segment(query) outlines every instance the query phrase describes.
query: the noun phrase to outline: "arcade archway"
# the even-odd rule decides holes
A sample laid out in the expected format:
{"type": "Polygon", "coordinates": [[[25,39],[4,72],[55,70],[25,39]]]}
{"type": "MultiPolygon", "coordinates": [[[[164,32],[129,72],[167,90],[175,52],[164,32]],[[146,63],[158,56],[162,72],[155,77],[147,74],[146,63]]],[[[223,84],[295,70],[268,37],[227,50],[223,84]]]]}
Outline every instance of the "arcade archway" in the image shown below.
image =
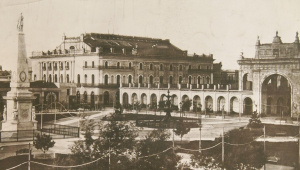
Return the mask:
{"type": "Polygon", "coordinates": [[[263,81],[261,93],[262,93],[262,113],[264,113],[268,115],[276,115],[280,116],[281,115],[286,116],[291,115],[291,88],[290,83],[287,78],[279,74],[274,74],[269,76],[263,81]]]}
{"type": "Polygon", "coordinates": [[[243,105],[244,107],[244,114],[252,114],[253,112],[253,103],[251,98],[247,97],[244,99],[243,105]]]}

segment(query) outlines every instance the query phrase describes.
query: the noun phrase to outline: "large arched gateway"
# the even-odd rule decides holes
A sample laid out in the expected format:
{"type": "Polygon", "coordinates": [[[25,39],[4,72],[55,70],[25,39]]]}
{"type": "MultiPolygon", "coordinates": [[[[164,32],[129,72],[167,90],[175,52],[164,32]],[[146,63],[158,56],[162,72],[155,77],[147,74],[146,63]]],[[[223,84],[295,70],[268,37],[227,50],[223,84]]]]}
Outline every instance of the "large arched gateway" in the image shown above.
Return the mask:
{"type": "Polygon", "coordinates": [[[290,82],[283,76],[278,74],[274,74],[269,76],[263,81],[262,88],[262,113],[269,115],[280,115],[287,116],[291,114],[291,89],[290,82]]]}

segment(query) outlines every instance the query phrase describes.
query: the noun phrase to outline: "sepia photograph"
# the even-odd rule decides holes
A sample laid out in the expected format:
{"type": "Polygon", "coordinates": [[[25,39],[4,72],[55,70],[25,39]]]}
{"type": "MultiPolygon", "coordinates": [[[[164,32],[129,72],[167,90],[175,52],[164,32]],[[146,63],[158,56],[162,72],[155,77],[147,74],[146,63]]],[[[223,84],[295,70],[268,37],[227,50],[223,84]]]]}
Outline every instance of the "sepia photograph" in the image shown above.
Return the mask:
{"type": "Polygon", "coordinates": [[[0,170],[160,170],[300,170],[300,43],[299,39],[300,23],[300,1],[294,0],[108,0],[0,0],[0,170]]]}

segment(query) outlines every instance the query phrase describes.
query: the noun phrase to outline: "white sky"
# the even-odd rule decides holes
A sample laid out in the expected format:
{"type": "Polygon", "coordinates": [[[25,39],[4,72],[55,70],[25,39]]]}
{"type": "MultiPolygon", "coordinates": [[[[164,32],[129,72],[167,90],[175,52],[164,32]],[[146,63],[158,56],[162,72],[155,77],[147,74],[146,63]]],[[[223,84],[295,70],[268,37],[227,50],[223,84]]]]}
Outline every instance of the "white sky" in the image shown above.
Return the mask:
{"type": "Polygon", "coordinates": [[[103,33],[111,33],[123,35],[142,36],[155,38],[170,39],[171,43],[183,50],[188,50],[188,53],[207,54],[212,53],[217,62],[223,62],[223,69],[238,69],[238,65],[236,61],[239,57],[242,50],[245,57],[254,57],[256,38],[260,35],[261,43],[271,43],[275,34],[276,30],[278,30],[283,42],[293,42],[295,38],[295,32],[300,30],[300,0],[294,0],[193,0],[74,0],[2,0],[0,3],[0,64],[5,69],[9,70],[16,67],[17,49],[17,22],[21,11],[24,17],[24,30],[26,38],[28,57],[32,51],[41,51],[52,50],[61,43],[63,32],[68,36],[78,36],[82,33],[88,33],[92,32],[103,33]]]}

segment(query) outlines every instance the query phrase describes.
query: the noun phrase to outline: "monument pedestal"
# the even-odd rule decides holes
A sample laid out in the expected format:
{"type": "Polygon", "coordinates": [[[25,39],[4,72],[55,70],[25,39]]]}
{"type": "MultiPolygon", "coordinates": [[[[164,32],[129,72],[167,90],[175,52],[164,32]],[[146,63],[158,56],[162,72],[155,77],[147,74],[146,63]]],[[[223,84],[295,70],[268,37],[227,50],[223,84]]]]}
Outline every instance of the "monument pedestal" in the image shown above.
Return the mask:
{"type": "Polygon", "coordinates": [[[0,131],[17,131],[18,129],[18,122],[16,121],[2,121],[2,130],[0,131]]]}

